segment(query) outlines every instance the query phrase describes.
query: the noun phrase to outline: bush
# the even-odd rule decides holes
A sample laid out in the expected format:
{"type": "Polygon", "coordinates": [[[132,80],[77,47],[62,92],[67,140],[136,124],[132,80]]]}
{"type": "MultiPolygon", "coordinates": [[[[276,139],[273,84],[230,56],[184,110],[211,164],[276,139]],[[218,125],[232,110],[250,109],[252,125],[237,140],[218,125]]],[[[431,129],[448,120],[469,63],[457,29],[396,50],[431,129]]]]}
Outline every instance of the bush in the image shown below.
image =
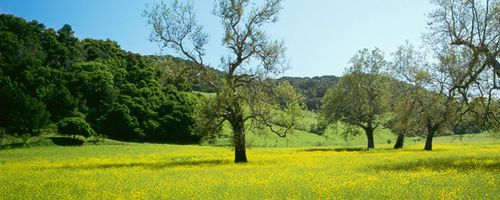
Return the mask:
{"type": "Polygon", "coordinates": [[[73,135],[73,139],[76,135],[82,135],[80,136],[88,137],[94,134],[94,131],[84,119],[80,117],[66,117],[68,118],[64,118],[58,122],[57,127],[58,125],[58,132],[64,135],[73,135]]]}

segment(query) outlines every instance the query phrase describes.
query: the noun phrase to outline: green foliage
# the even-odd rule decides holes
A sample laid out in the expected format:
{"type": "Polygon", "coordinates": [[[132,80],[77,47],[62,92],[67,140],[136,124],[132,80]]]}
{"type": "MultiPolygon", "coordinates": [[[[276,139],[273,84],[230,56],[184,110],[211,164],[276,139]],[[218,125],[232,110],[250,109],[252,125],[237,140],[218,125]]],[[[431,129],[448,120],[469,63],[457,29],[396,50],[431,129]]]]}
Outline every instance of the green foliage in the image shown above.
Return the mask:
{"type": "Polygon", "coordinates": [[[331,123],[338,121],[365,129],[366,128],[375,128],[382,123],[380,116],[387,111],[388,105],[388,92],[386,83],[388,79],[382,73],[382,69],[386,64],[382,52],[378,49],[371,51],[364,49],[357,54],[352,60],[353,66],[348,68],[347,72],[334,87],[328,90],[323,100],[322,113],[325,119],[331,123]]]}
{"type": "Polygon", "coordinates": [[[0,127],[6,128],[8,133],[26,134],[24,133],[35,134],[37,129],[45,127],[48,123],[50,114],[43,103],[37,99],[32,97],[25,93],[25,88],[20,84],[12,80],[8,77],[0,77],[0,127]]]}
{"type": "Polygon", "coordinates": [[[340,77],[334,76],[320,76],[318,77],[283,77],[278,79],[279,82],[286,81],[288,82],[305,97],[305,102],[307,109],[312,110],[320,110],[321,106],[321,100],[324,96],[329,88],[333,87],[338,81],[340,77]]]}
{"type": "Polygon", "coordinates": [[[95,134],[94,130],[93,130],[87,122],[83,118],[79,117],[66,117],[57,123],[57,125],[59,133],[66,135],[80,135],[85,137],[89,137],[95,134]]]}
{"type": "Polygon", "coordinates": [[[304,119],[306,106],[304,103],[304,96],[295,90],[295,89],[290,83],[286,82],[281,82],[283,83],[278,84],[274,91],[276,96],[276,101],[278,104],[276,108],[273,109],[276,111],[271,114],[275,116],[270,118],[274,119],[274,123],[282,127],[297,127],[303,117],[304,119]]]}
{"type": "Polygon", "coordinates": [[[131,116],[130,109],[126,105],[116,104],[111,107],[111,108],[107,113],[98,119],[99,131],[104,134],[113,139],[122,140],[137,140],[142,136],[142,132],[139,127],[139,124],[137,120],[134,116],[131,116]]]}
{"type": "MultiPolygon", "coordinates": [[[[35,21],[29,22],[11,15],[1,14],[0,19],[0,103],[0,129],[8,134],[31,134],[51,123],[56,123],[76,113],[81,113],[81,117],[93,129],[102,135],[119,140],[182,143],[196,143],[200,138],[193,136],[194,121],[192,117],[194,106],[193,98],[178,91],[188,91],[187,82],[178,83],[170,80],[162,70],[160,65],[153,64],[154,57],[148,57],[124,51],[116,42],[109,40],[77,39],[70,25],[64,25],[60,30],[47,29],[41,24],[35,21]]],[[[176,65],[180,62],[174,58],[170,65],[176,65]]]]}
{"type": "Polygon", "coordinates": [[[194,126],[195,120],[193,116],[194,108],[191,102],[186,101],[184,97],[180,96],[174,96],[170,98],[179,98],[180,101],[173,101],[171,100],[163,102],[158,110],[158,120],[159,125],[155,132],[150,136],[155,138],[155,140],[160,141],[172,143],[198,143],[201,138],[199,135],[194,135],[194,126]]]}

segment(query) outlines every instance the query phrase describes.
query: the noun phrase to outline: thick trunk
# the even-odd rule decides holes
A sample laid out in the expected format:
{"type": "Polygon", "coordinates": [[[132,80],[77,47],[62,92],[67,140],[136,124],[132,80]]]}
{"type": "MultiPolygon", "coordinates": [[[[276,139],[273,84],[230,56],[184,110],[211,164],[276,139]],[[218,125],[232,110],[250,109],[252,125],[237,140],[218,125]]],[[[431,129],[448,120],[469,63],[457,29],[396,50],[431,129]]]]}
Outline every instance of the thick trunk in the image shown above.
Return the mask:
{"type": "Polygon", "coordinates": [[[398,134],[398,136],[396,142],[394,146],[394,149],[399,149],[403,148],[404,140],[404,136],[405,138],[404,134],[398,134]]]}
{"type": "Polygon", "coordinates": [[[373,139],[374,129],[372,128],[366,128],[365,131],[367,137],[368,143],[368,149],[372,149],[375,148],[374,143],[374,137],[373,139]]]}
{"type": "Polygon", "coordinates": [[[426,138],[424,150],[432,151],[432,147],[433,137],[436,131],[434,128],[428,128],[428,133],[426,138]]]}
{"type": "Polygon", "coordinates": [[[243,163],[247,162],[246,150],[245,139],[245,129],[243,119],[236,121],[232,123],[233,133],[233,142],[235,150],[235,157],[234,162],[237,163],[243,163]]]}

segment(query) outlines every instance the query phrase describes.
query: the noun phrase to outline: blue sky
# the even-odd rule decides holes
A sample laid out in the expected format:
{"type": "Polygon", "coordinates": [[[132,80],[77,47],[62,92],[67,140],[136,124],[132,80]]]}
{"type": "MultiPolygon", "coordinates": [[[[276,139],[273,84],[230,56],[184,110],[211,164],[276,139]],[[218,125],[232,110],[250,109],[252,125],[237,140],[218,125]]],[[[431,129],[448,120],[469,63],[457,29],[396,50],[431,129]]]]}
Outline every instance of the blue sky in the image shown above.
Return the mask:
{"type": "MultiPolygon", "coordinates": [[[[264,27],[273,39],[284,39],[287,49],[287,56],[290,62],[290,68],[284,75],[293,76],[341,75],[348,64],[349,60],[359,49],[378,47],[385,51],[386,57],[390,58],[393,51],[407,39],[418,46],[421,42],[421,33],[426,31],[426,14],[432,11],[433,7],[428,0],[284,0],[278,23],[264,27]]],[[[29,20],[36,20],[51,28],[58,29],[65,24],[70,24],[79,38],[111,39],[116,41],[126,50],[142,54],[171,54],[171,51],[160,51],[158,45],[148,40],[150,30],[142,16],[146,3],[151,4],[158,1],[122,0],[0,0],[0,13],[7,13],[22,17],[29,20]]],[[[210,37],[205,60],[212,66],[217,67],[221,56],[224,55],[225,49],[221,45],[221,39],[223,31],[219,19],[211,14],[214,4],[213,0],[193,0],[195,9],[200,22],[204,26],[210,37]]]]}

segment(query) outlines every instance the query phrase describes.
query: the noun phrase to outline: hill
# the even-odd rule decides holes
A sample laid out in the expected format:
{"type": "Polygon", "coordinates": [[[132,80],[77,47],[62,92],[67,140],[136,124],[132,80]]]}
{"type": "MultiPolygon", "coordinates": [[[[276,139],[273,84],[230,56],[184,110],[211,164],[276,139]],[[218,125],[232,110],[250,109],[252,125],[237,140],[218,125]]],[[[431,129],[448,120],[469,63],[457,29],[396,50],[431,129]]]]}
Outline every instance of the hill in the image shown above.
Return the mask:
{"type": "Polygon", "coordinates": [[[282,77],[276,80],[281,81],[287,81],[299,91],[303,94],[306,99],[306,105],[309,110],[319,110],[321,103],[321,99],[325,94],[327,90],[335,85],[339,79],[339,77],[332,75],[324,75],[326,76],[304,77],[282,77]]]}

